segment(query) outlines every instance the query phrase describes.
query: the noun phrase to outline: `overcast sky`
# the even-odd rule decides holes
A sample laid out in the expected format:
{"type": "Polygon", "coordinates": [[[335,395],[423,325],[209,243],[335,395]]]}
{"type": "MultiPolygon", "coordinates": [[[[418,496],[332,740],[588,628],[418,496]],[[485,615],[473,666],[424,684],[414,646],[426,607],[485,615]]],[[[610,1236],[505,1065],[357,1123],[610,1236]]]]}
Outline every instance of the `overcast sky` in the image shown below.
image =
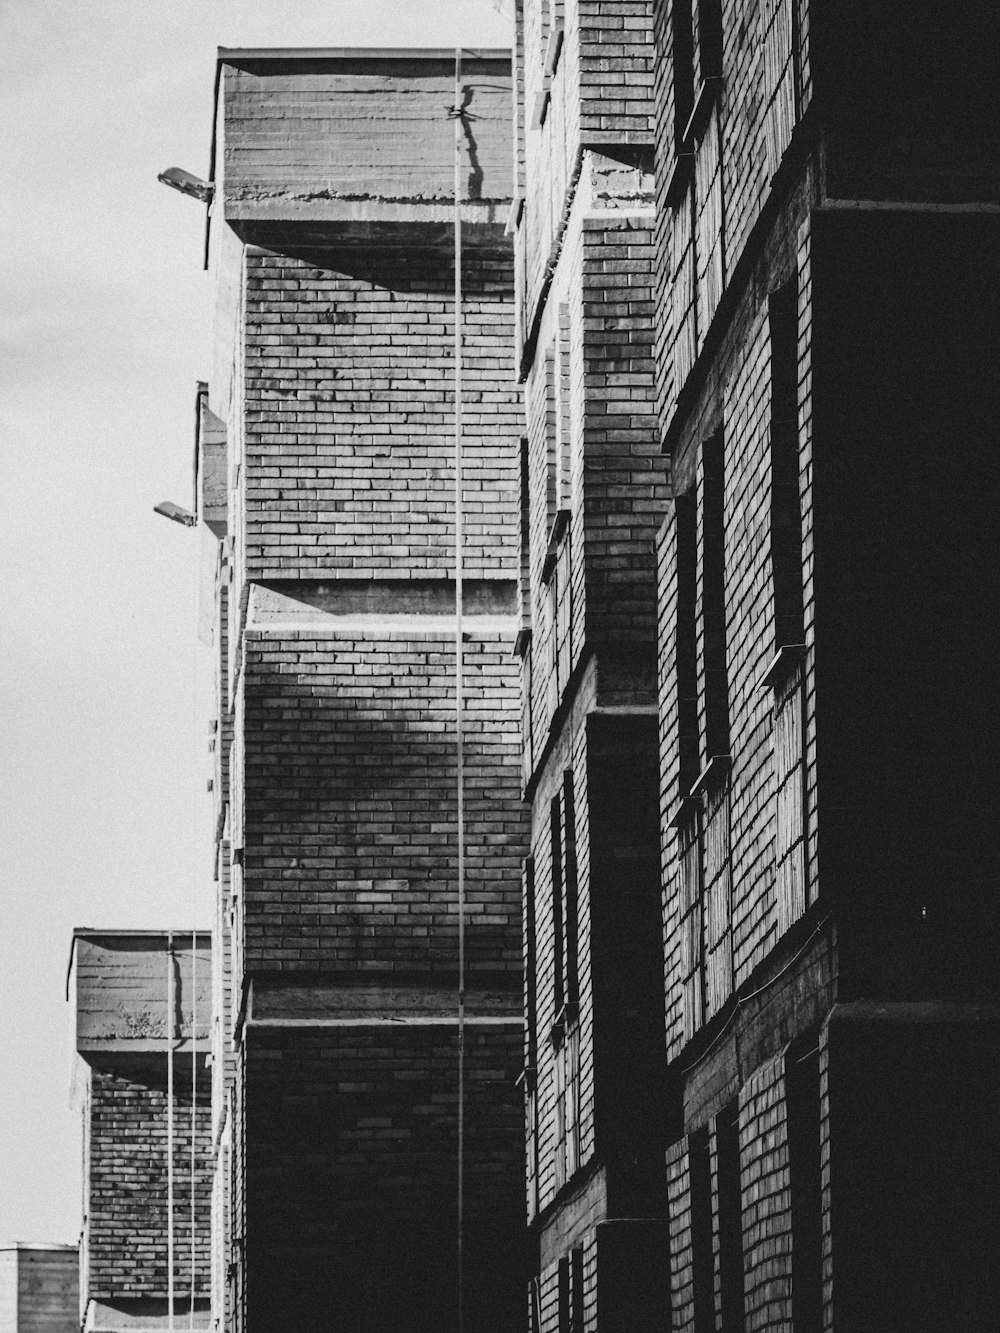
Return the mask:
{"type": "Polygon", "coordinates": [[[76,1241],[80,1224],[80,1127],[68,1108],[70,1037],[65,981],[72,927],[148,928],[210,923],[212,894],[208,760],[208,654],[195,635],[197,534],[151,513],[164,498],[190,508],[195,384],[209,368],[208,277],[201,271],[204,207],[156,183],[157,173],[172,164],[207,175],[216,46],[506,45],[508,27],[486,0],[0,0],[0,109],[2,116],[0,222],[0,781],[0,1240],[76,1241]]]}

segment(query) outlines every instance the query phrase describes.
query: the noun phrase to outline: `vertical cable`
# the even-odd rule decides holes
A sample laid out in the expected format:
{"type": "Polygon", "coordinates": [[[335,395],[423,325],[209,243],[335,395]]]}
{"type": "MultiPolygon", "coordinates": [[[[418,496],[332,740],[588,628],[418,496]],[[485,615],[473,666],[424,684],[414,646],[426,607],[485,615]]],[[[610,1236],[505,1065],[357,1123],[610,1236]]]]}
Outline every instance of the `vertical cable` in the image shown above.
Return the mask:
{"type": "Polygon", "coordinates": [[[464,1223],[465,975],[465,864],[463,579],[464,512],[463,508],[462,299],[461,151],[462,147],[462,55],[460,47],[455,54],[454,151],[454,285],[455,471],[455,594],[456,616],[456,720],[458,927],[458,976],[457,999],[458,1044],[457,1175],[457,1333],[464,1333],[464,1223]]]}
{"type": "Polygon", "coordinates": [[[191,1122],[190,1185],[190,1284],[189,1329],[194,1331],[195,1323],[196,1234],[196,1147],[197,1125],[197,932],[193,927],[192,932],[191,994],[191,1007],[192,1095],[191,1122]]]}
{"type": "Polygon", "coordinates": [[[170,1333],[174,1330],[174,1103],[174,993],[174,958],[172,933],[167,935],[167,1022],[166,1026],[167,1042],[167,1270],[168,1328],[170,1333]]]}

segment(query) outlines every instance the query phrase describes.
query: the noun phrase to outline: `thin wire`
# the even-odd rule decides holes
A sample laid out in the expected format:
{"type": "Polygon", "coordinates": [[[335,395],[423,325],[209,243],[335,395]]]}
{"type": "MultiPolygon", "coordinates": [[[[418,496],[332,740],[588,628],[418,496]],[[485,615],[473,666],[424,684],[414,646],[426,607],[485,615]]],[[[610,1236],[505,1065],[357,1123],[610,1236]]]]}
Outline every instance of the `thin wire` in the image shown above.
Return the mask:
{"type": "Polygon", "coordinates": [[[174,1333],[174,1166],[173,1160],[174,1138],[174,1069],[173,1052],[174,1030],[174,961],[172,933],[168,933],[167,944],[167,1171],[167,1245],[168,1331],[174,1333]]]}
{"type": "Polygon", "coordinates": [[[195,1326],[196,1237],[196,1154],[197,1118],[197,930],[195,926],[192,930],[191,996],[191,1027],[192,1077],[190,1180],[190,1285],[189,1329],[193,1330],[195,1326]]]}
{"type": "Polygon", "coordinates": [[[458,984],[457,1005],[458,1039],[457,1180],[457,1330],[464,1333],[464,1257],[465,977],[465,863],[463,574],[464,514],[463,504],[462,297],[461,151],[463,130],[461,81],[462,77],[462,52],[456,48],[455,59],[454,141],[454,345],[455,415],[455,598],[456,620],[456,722],[458,926],[458,984]]]}

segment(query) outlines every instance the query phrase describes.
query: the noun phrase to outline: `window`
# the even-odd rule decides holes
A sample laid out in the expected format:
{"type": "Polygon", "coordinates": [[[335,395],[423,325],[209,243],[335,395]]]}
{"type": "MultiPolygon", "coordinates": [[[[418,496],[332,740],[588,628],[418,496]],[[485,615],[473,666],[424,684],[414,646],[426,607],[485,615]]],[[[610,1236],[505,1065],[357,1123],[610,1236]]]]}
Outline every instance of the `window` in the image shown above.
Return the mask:
{"type": "Polygon", "coordinates": [[[820,1144],[821,1110],[818,1037],[814,1032],[811,1037],[800,1039],[790,1050],[786,1059],[786,1084],[791,1217],[794,1244],[792,1250],[792,1327],[795,1333],[808,1333],[822,1326],[822,1188],[820,1144]]]}
{"type": "Polygon", "coordinates": [[[729,721],[725,589],[724,441],[721,429],[703,443],[700,484],[701,518],[700,568],[700,674],[702,678],[702,743],[705,764],[715,756],[729,754],[729,721]]]}
{"type": "Polygon", "coordinates": [[[555,1099],[555,1177],[557,1190],[574,1175],[580,1164],[580,1034],[578,1016],[579,987],[577,870],[576,855],[575,805],[572,769],[563,773],[562,791],[550,803],[553,899],[553,954],[555,974],[554,1005],[555,1022],[553,1028],[555,1099]]]}
{"type": "Polygon", "coordinates": [[[689,1165],[694,1326],[695,1333],[713,1333],[715,1327],[714,1308],[714,1278],[711,1169],[707,1130],[701,1129],[689,1136],[689,1165]]]}
{"type": "Polygon", "coordinates": [[[797,112],[796,66],[797,26],[796,0],[762,0],[760,7],[760,28],[764,62],[765,133],[766,166],[768,177],[773,177],[790,143],[797,112]]]}
{"type": "Polygon", "coordinates": [[[737,1103],[731,1102],[718,1114],[715,1127],[719,1289],[722,1327],[728,1333],[744,1333],[745,1319],[743,1276],[742,1199],[737,1103]]]}
{"type": "Polygon", "coordinates": [[[769,299],[770,377],[771,553],[776,651],[785,645],[800,644],[803,639],[802,523],[800,506],[798,428],[798,351],[797,284],[794,278],[769,299]]]}
{"type": "Polygon", "coordinates": [[[567,1005],[575,1010],[579,1004],[578,911],[577,861],[574,777],[572,769],[566,769],[563,775],[562,793],[564,824],[564,840],[563,845],[566,924],[566,980],[565,997],[567,1005]]]}
{"type": "Polygon", "coordinates": [[[688,1040],[724,1006],[732,991],[729,721],[725,580],[724,441],[721,429],[702,444],[696,502],[690,493],[675,500],[677,593],[675,651],[681,791],[685,797],[673,822],[677,832],[678,910],[680,922],[682,1002],[684,1040],[688,1040]]]}
{"type": "Polygon", "coordinates": [[[560,302],[557,306],[558,327],[544,360],[545,384],[546,530],[547,548],[543,580],[549,577],[559,541],[568,524],[571,495],[571,436],[570,319],[568,303],[560,302]]]}
{"type": "Polygon", "coordinates": [[[558,1325],[559,1333],[584,1333],[583,1278],[583,1252],[581,1247],[576,1247],[558,1261],[558,1325]]]}
{"type": "Polygon", "coordinates": [[[549,720],[557,708],[571,670],[572,606],[570,520],[570,470],[569,307],[564,303],[558,306],[559,329],[545,356],[545,393],[544,416],[545,446],[545,548],[541,570],[541,605],[543,658],[546,674],[546,701],[549,720]]]}
{"type": "Polygon", "coordinates": [[[730,794],[728,766],[717,770],[713,780],[704,793],[704,813],[703,892],[705,919],[705,1021],[710,1020],[724,1005],[732,989],[730,834],[730,794]]]}
{"type": "Polygon", "coordinates": [[[529,1317],[528,1326],[531,1333],[542,1333],[541,1306],[541,1285],[539,1277],[535,1276],[531,1280],[529,1286],[529,1317]]]}
{"type": "Polygon", "coordinates": [[[555,344],[546,349],[544,365],[545,381],[546,499],[546,533],[550,537],[555,524],[559,505],[559,434],[557,376],[557,348],[555,344]]]}
{"type": "Polygon", "coordinates": [[[692,0],[673,0],[671,15],[672,52],[674,99],[674,133],[676,152],[683,152],[685,132],[693,109],[694,93],[693,11],[692,0]]]}
{"type": "Polygon", "coordinates": [[[533,128],[539,128],[545,123],[551,92],[552,79],[558,66],[564,34],[564,0],[538,0],[541,74],[540,86],[535,98],[531,123],[533,128]]]}
{"type": "Polygon", "coordinates": [[[771,433],[770,438],[771,488],[770,525],[775,657],[764,681],[774,692],[772,746],[775,793],[775,888],[778,931],[782,933],[804,913],[807,900],[805,852],[806,831],[804,619],[803,608],[803,553],[798,435],[797,284],[794,278],[769,299],[771,433]]]}
{"type": "Polygon", "coordinates": [[[564,978],[564,924],[562,840],[560,798],[556,796],[550,800],[550,835],[552,892],[551,909],[553,974],[553,1013],[558,1024],[565,1001],[564,978]]]}
{"type": "Polygon", "coordinates": [[[687,792],[691,790],[700,772],[699,743],[697,637],[697,516],[694,493],[688,492],[675,498],[676,550],[676,578],[677,594],[675,636],[676,650],[675,664],[678,699],[678,743],[681,790],[687,792]]]}
{"type": "Polygon", "coordinates": [[[558,327],[556,341],[555,374],[556,410],[555,433],[556,437],[555,454],[556,476],[555,487],[558,509],[565,510],[570,507],[570,338],[570,316],[568,303],[562,302],[558,304],[558,327]]]}
{"type": "Polygon", "coordinates": [[[699,108],[712,94],[722,74],[723,37],[721,0],[673,0],[671,23],[673,54],[675,144],[678,152],[690,151],[690,141],[699,108]]]}
{"type": "Polygon", "coordinates": [[[805,680],[802,660],[791,662],[791,673],[775,680],[775,706],[772,737],[775,787],[775,884],[778,934],[783,934],[806,910],[805,824],[804,697],[805,680]]]}
{"type": "Polygon", "coordinates": [[[685,801],[678,829],[679,861],[679,896],[681,963],[684,1039],[689,1042],[704,1022],[704,986],[703,963],[701,831],[701,807],[699,801],[685,801]]]}
{"type": "Polygon", "coordinates": [[[524,943],[525,1059],[523,1077],[525,1100],[525,1134],[528,1220],[533,1219],[538,1210],[538,1137],[537,1114],[537,954],[534,859],[530,857],[524,860],[522,882],[524,943]]]}

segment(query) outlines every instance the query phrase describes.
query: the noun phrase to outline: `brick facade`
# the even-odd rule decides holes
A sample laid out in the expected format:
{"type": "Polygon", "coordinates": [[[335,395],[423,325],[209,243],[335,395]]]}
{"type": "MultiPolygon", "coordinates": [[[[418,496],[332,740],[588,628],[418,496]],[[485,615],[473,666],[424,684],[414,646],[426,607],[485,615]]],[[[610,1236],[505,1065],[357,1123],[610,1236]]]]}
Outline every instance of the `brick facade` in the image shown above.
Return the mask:
{"type": "MultiPolygon", "coordinates": [[[[167,1207],[167,1076],[161,1060],[140,1080],[100,1071],[93,1073],[86,1108],[89,1123],[87,1203],[88,1298],[106,1300],[163,1298],[167,1285],[166,1217],[167,1207]]],[[[190,1295],[191,1216],[190,1191],[192,1112],[190,1074],[175,1081],[173,1148],[176,1208],[174,1245],[178,1261],[176,1279],[179,1307],[186,1311],[190,1295]]],[[[210,1087],[203,1079],[195,1112],[195,1297],[208,1298],[209,1199],[211,1183],[210,1120],[210,1087]]]]}
{"type": "MultiPolygon", "coordinates": [[[[987,1273],[997,1194],[977,1180],[971,1146],[995,1129],[995,1088],[983,1053],[996,1024],[995,757],[981,739],[995,720],[997,331],[996,19],[970,0],[927,18],[847,0],[515,0],[513,74],[496,54],[469,58],[464,262],[467,924],[467,1327],[613,1333],[990,1328],[999,1302],[987,1273]]],[[[373,1328],[451,1328],[457,1116],[453,528],[450,54],[289,58],[235,52],[222,60],[212,262],[219,336],[207,405],[225,431],[227,514],[217,523],[217,835],[213,1297],[220,1328],[373,1328]],[[395,129],[377,135],[366,118],[376,90],[395,129]]]]}
{"type": "Polygon", "coordinates": [[[232,956],[228,990],[217,998],[217,1021],[232,1073],[216,1079],[215,1308],[219,1326],[248,1333],[267,1328],[449,1328],[457,1315],[460,1238],[466,1329],[507,1326],[522,1298],[518,1254],[523,1148],[516,1080],[522,1044],[520,882],[526,827],[520,787],[520,708],[516,662],[520,421],[513,373],[513,263],[502,225],[510,192],[510,63],[497,52],[464,60],[466,198],[462,207],[463,535],[464,1047],[459,1057],[454,386],[454,277],[452,255],[453,54],[428,52],[282,59],[247,52],[223,59],[220,78],[220,213],[213,221],[212,264],[217,295],[217,371],[208,400],[227,428],[228,512],[216,569],[220,736],[231,741],[219,794],[219,914],[232,956]],[[463,1064],[463,1233],[458,1233],[459,1065],[463,1064]],[[276,117],[286,145],[273,152],[276,117]]]}
{"type": "Polygon", "coordinates": [[[524,389],[525,429],[522,675],[525,785],[532,809],[531,853],[524,872],[527,1035],[525,1055],[529,1232],[533,1261],[527,1299],[531,1329],[657,1328],[666,1311],[665,1287],[644,1274],[665,1205],[659,1102],[662,1092],[662,966],[656,808],[655,646],[656,626],[655,535],[666,501],[668,477],[656,430],[653,348],[654,220],[652,205],[652,9],[647,3],[552,4],[518,4],[518,82],[526,97],[519,156],[524,161],[525,201],[516,211],[515,252],[520,280],[519,363],[524,389]]]}
{"type": "Polygon", "coordinates": [[[78,930],[74,933],[69,986],[75,1013],[74,1103],[81,1115],[83,1143],[83,1213],[80,1252],[80,1307],[85,1326],[96,1331],[138,1319],[152,1330],[173,1326],[168,1301],[173,1291],[175,1319],[194,1317],[194,1328],[208,1328],[210,1299],[210,1222],[213,1169],[211,1075],[207,1067],[212,986],[210,942],[207,935],[78,930]],[[173,1282],[169,1270],[173,1244],[173,1282]]]}
{"type": "MultiPolygon", "coordinates": [[[[948,1216],[965,1185],[936,1177],[919,1105],[945,1011],[970,1064],[934,1113],[943,1125],[982,1112],[988,1097],[976,1055],[998,996],[984,959],[997,932],[985,879],[996,855],[980,802],[995,804],[996,771],[973,735],[994,708],[979,632],[957,626],[949,597],[960,584],[970,626],[996,621],[983,596],[998,554],[983,538],[998,473],[988,440],[998,404],[984,358],[996,358],[996,332],[984,319],[996,296],[988,255],[996,239],[995,178],[983,165],[996,128],[977,91],[959,136],[950,100],[989,44],[995,65],[995,20],[970,9],[924,20],[805,2],[693,4],[657,4],[657,413],[674,493],[657,540],[660,774],[667,1048],[675,1141],[668,1151],[674,1326],[698,1329],[987,1328],[997,1295],[980,1287],[969,1308],[941,1293],[974,1284],[970,1243],[932,1223],[934,1247],[887,1204],[883,1226],[837,1203],[872,1166],[864,1134],[881,1145],[880,1189],[897,1200],[911,1178],[893,1139],[907,1143],[935,1183],[935,1207],[948,1216]],[[893,1130],[867,1128],[843,1146],[844,1103],[856,1098],[892,1119],[893,1130]],[[944,436],[957,440],[945,496],[936,495],[944,436]],[[866,1067],[832,1036],[848,1030],[870,1054],[866,1067]],[[875,995],[890,1009],[896,1037],[862,1001],[875,995]],[[877,54],[899,44],[900,63],[889,80],[877,54]],[[957,762],[969,784],[946,776],[957,762]],[[956,698],[956,669],[969,690],[956,698]]],[[[990,1235],[992,1208],[977,1213],[990,1235]]]]}

